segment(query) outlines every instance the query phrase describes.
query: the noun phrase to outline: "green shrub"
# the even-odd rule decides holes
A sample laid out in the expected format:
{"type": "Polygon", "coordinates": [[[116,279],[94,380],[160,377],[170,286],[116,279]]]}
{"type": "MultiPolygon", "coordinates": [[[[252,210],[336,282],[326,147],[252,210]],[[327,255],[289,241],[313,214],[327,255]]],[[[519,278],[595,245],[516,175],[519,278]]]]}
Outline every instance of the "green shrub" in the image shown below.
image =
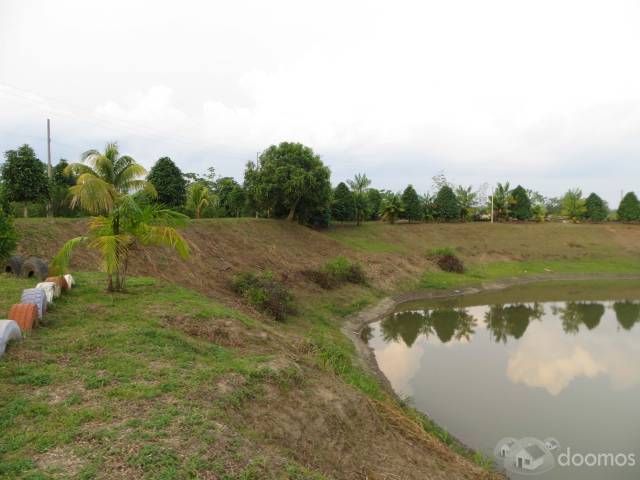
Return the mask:
{"type": "Polygon", "coordinates": [[[448,272],[457,273],[464,273],[464,266],[461,260],[457,256],[453,255],[443,255],[438,259],[437,263],[441,270],[448,272]]]}
{"type": "Polygon", "coordinates": [[[455,249],[452,247],[446,246],[444,247],[437,247],[430,250],[429,249],[428,256],[431,257],[440,257],[446,255],[455,255],[455,249]]]}
{"type": "Polygon", "coordinates": [[[356,262],[350,262],[345,256],[339,256],[334,259],[327,262],[321,270],[306,270],[303,274],[322,287],[328,289],[336,288],[344,283],[362,284],[366,284],[366,278],[364,270],[360,264],[356,262]]]}
{"type": "Polygon", "coordinates": [[[281,282],[274,278],[272,272],[266,272],[257,274],[252,272],[246,272],[235,276],[232,283],[234,291],[241,295],[254,307],[273,316],[276,320],[281,321],[285,319],[286,315],[293,312],[292,295],[289,289],[281,282]]]}
{"type": "Polygon", "coordinates": [[[10,257],[13,253],[17,245],[17,234],[14,227],[12,218],[1,210],[0,211],[0,260],[4,260],[10,257]]]}
{"type": "Polygon", "coordinates": [[[463,263],[455,253],[454,247],[438,247],[430,250],[428,254],[429,257],[435,260],[440,269],[447,272],[460,273],[464,273],[465,269],[463,263]]]}

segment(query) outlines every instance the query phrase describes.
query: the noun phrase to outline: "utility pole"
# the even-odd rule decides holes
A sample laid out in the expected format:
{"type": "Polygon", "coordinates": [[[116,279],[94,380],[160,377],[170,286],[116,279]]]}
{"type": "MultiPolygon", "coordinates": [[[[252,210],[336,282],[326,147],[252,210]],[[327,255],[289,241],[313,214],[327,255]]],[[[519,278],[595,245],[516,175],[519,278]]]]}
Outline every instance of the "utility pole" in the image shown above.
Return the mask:
{"type": "MultiPolygon", "coordinates": [[[[51,151],[51,144],[50,123],[50,119],[47,118],[47,146],[48,168],[48,174],[49,182],[51,185],[53,174],[52,170],[51,151]]],[[[52,218],[53,214],[51,201],[50,197],[47,206],[47,216],[52,218]]]]}
{"type": "Polygon", "coordinates": [[[494,201],[495,191],[495,187],[494,187],[492,192],[491,199],[491,223],[495,222],[494,221],[494,201]]]}

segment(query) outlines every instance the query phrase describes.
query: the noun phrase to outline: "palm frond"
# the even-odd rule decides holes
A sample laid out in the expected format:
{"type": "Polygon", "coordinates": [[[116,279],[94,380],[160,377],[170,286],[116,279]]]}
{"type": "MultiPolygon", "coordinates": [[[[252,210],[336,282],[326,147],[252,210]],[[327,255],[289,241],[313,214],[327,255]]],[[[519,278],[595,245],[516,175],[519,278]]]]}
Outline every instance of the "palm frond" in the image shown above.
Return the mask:
{"type": "Polygon", "coordinates": [[[91,213],[109,212],[113,207],[117,195],[112,185],[99,178],[92,174],[86,173],[79,176],[74,186],[69,189],[70,193],[73,195],[70,203],[72,208],[78,205],[91,213]]]}
{"type": "Polygon", "coordinates": [[[110,275],[119,271],[122,264],[126,259],[133,240],[131,236],[127,235],[103,235],[91,239],[89,243],[90,247],[100,251],[102,258],[102,268],[104,272],[110,275]]]}
{"type": "Polygon", "coordinates": [[[63,174],[67,176],[74,175],[78,176],[84,174],[93,174],[94,176],[98,176],[96,172],[89,166],[82,163],[72,163],[67,165],[63,171],[63,174]]]}
{"type": "Polygon", "coordinates": [[[62,274],[67,271],[73,252],[77,247],[89,240],[89,237],[83,236],[68,240],[63,246],[53,259],[50,265],[50,272],[58,274],[62,274]]]}
{"type": "Polygon", "coordinates": [[[166,246],[172,248],[177,251],[181,258],[185,259],[189,258],[189,254],[190,250],[188,244],[185,239],[181,236],[177,230],[172,227],[166,226],[162,226],[146,225],[139,233],[138,237],[143,245],[149,245],[166,246]]]}

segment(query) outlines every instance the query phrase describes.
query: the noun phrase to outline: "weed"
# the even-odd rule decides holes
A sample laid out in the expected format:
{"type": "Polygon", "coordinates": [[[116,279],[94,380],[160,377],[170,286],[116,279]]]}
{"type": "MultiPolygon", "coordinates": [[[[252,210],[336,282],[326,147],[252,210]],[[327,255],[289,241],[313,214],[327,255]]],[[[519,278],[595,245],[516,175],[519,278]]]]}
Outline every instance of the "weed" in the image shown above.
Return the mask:
{"type": "Polygon", "coordinates": [[[293,313],[292,295],[289,289],[281,282],[275,279],[271,272],[266,272],[259,274],[251,272],[245,272],[234,277],[232,284],[235,291],[241,295],[253,306],[271,315],[278,321],[283,321],[288,313],[293,313]]]}
{"type": "Polygon", "coordinates": [[[327,262],[320,270],[307,270],[303,272],[305,276],[319,285],[323,288],[328,289],[336,288],[345,283],[362,284],[366,284],[366,277],[362,265],[356,262],[352,262],[343,256],[339,256],[327,262]]]}
{"type": "Polygon", "coordinates": [[[442,271],[453,273],[457,273],[459,274],[464,273],[464,266],[461,260],[457,256],[453,255],[443,255],[437,260],[437,264],[442,271]]]}

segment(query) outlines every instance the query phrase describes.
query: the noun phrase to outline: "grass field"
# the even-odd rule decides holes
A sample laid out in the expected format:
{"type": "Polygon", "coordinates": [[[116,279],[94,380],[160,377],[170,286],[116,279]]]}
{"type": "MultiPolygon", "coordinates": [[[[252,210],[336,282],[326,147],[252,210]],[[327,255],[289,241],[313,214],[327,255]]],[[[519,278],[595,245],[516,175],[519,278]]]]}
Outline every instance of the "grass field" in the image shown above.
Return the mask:
{"type": "MultiPolygon", "coordinates": [[[[470,224],[339,225],[327,232],[318,232],[285,222],[225,219],[194,222],[184,232],[192,247],[192,260],[185,263],[161,249],[144,250],[132,267],[134,274],[126,294],[107,295],[101,274],[82,273],[97,267],[97,256],[83,251],[75,262],[79,286],[56,303],[41,326],[9,350],[0,365],[0,478],[108,478],[314,479],[393,475],[403,478],[425,478],[425,472],[443,471],[446,478],[482,478],[491,474],[443,447],[432,435],[415,441],[416,425],[455,447],[448,433],[402,407],[386,394],[379,381],[358,362],[352,342],[339,331],[345,318],[386,295],[418,289],[451,289],[515,277],[553,273],[640,273],[640,227],[625,225],[518,224],[508,225],[470,224]],[[292,289],[298,312],[283,324],[273,322],[241,302],[228,287],[234,273],[269,269],[292,289]],[[325,291],[301,274],[306,269],[319,267],[339,254],[364,265],[368,285],[350,285],[325,291]],[[462,275],[440,272],[429,253],[447,246],[463,259],[468,271],[462,275]]],[[[83,220],[18,220],[21,236],[20,253],[50,258],[65,240],[84,231],[83,220]]],[[[5,311],[33,281],[0,275],[0,310],[5,311]]]]}

